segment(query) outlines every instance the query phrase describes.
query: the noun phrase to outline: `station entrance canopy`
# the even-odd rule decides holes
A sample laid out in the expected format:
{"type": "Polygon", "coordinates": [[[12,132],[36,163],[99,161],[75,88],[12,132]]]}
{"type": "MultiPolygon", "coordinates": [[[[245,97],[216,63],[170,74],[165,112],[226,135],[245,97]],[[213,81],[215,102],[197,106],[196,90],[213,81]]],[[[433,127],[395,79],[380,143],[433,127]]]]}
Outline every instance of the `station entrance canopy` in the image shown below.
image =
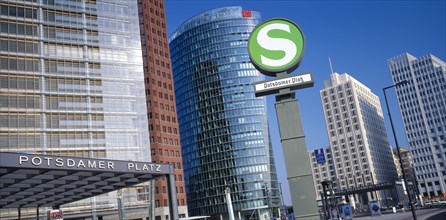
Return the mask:
{"type": "Polygon", "coordinates": [[[382,183],[371,185],[362,186],[353,188],[349,188],[341,190],[335,191],[335,194],[338,195],[349,195],[363,193],[369,192],[382,190],[387,189],[391,189],[395,187],[395,182],[386,182],[382,183]]]}
{"type": "Polygon", "coordinates": [[[70,157],[30,154],[6,152],[0,152],[0,208],[45,207],[54,207],[110,192],[141,183],[146,182],[157,177],[166,176],[168,180],[169,188],[169,203],[172,216],[178,216],[173,167],[172,165],[130,161],[110,160],[106,159],[70,157]]]}

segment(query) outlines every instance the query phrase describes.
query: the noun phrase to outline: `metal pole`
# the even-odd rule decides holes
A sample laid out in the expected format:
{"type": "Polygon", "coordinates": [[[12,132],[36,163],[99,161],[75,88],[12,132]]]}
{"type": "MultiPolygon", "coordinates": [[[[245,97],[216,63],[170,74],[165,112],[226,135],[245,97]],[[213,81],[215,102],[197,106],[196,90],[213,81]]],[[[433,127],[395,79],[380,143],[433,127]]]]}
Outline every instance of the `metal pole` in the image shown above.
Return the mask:
{"type": "Polygon", "coordinates": [[[148,211],[148,219],[154,219],[154,216],[152,216],[152,214],[154,215],[153,209],[152,210],[152,205],[154,202],[154,191],[152,191],[153,185],[155,180],[153,179],[148,182],[148,185],[145,186],[145,192],[148,197],[147,199],[148,211]]]}
{"type": "Polygon", "coordinates": [[[155,187],[156,181],[157,180],[154,179],[150,180],[150,191],[151,189],[150,198],[150,209],[149,207],[150,213],[150,219],[154,220],[155,218],[155,187]]]}
{"type": "Polygon", "coordinates": [[[37,206],[36,213],[36,219],[39,220],[40,219],[39,216],[40,218],[39,206],[37,206]]]}
{"type": "Polygon", "coordinates": [[[19,207],[18,210],[18,220],[21,220],[21,207],[19,207]]]}
{"type": "Polygon", "coordinates": [[[427,185],[427,183],[423,175],[425,174],[422,175],[424,186],[425,184],[425,189],[427,196],[428,199],[431,199],[429,191],[427,185]]]}
{"type": "Polygon", "coordinates": [[[323,192],[323,196],[324,206],[325,216],[326,216],[328,220],[330,218],[327,216],[331,215],[329,213],[329,210],[330,206],[329,208],[328,198],[327,194],[328,182],[324,181],[322,182],[323,192]]]}
{"type": "Polygon", "coordinates": [[[269,215],[269,218],[272,218],[273,214],[272,209],[273,209],[271,205],[271,201],[269,188],[267,183],[265,181],[264,187],[265,185],[265,190],[267,202],[267,206],[269,207],[267,207],[269,215]]]}
{"type": "Polygon", "coordinates": [[[171,174],[166,175],[169,189],[168,191],[169,201],[169,205],[170,219],[173,220],[179,220],[178,207],[176,192],[175,175],[174,173],[173,175],[173,166],[171,166],[171,170],[172,170],[171,174]]]}
{"type": "Polygon", "coordinates": [[[282,192],[281,184],[279,181],[279,186],[280,190],[281,198],[282,205],[284,205],[283,193],[282,192]]]}
{"type": "Polygon", "coordinates": [[[97,220],[96,205],[96,197],[92,197],[91,199],[92,211],[92,220],[97,220]]]}
{"type": "Polygon", "coordinates": [[[229,219],[230,220],[235,220],[233,209],[232,202],[230,194],[230,189],[229,187],[225,189],[226,200],[227,204],[229,219]]]}
{"type": "MultiPolygon", "coordinates": [[[[386,89],[387,89],[400,85],[407,83],[407,81],[403,81],[391,86],[383,88],[383,91],[385,99],[386,106],[388,113],[389,118],[396,147],[401,170],[402,170],[403,180],[403,185],[404,183],[407,187],[408,186],[404,169],[402,162],[402,160],[400,150],[395,131],[391,115],[388,104],[388,102],[386,94],[386,89]]],[[[412,201],[411,194],[410,190],[407,190],[408,193],[407,194],[409,199],[409,203],[411,208],[412,215],[414,220],[418,220],[417,219],[413,202],[412,201]]]]}
{"type": "MultiPolygon", "coordinates": [[[[371,192],[371,197],[374,192],[375,195],[375,200],[378,201],[378,198],[377,193],[378,192],[375,191],[371,192]]],[[[374,178],[372,173],[370,173],[372,184],[373,185],[375,185],[374,178]]]]}
{"type": "Polygon", "coordinates": [[[415,176],[415,170],[413,166],[412,167],[412,176],[411,176],[414,182],[414,186],[417,186],[416,187],[416,188],[414,187],[415,192],[416,191],[417,198],[419,199],[420,190],[419,189],[419,184],[415,176]]]}
{"type": "MultiPolygon", "coordinates": [[[[285,213],[285,217],[288,213],[287,212],[287,208],[285,204],[284,203],[283,194],[281,186],[281,184],[279,181],[279,185],[282,203],[282,207],[284,207],[285,213]]],[[[279,217],[281,217],[280,215],[279,217]]]]}
{"type": "Polygon", "coordinates": [[[122,191],[121,189],[117,191],[117,196],[118,210],[119,220],[125,220],[125,208],[122,201],[122,191]]]}
{"type": "Polygon", "coordinates": [[[320,193],[321,199],[323,210],[322,209],[324,218],[324,220],[328,219],[327,212],[327,207],[324,194],[323,193],[323,192],[320,193]]]}

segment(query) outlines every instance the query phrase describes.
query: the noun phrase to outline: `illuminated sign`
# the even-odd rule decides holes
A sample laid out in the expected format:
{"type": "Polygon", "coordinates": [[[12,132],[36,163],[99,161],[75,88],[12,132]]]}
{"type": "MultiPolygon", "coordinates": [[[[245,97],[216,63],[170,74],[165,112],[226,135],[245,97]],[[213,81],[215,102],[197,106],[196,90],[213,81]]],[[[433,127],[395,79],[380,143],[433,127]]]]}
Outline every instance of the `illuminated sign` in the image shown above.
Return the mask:
{"type": "Polygon", "coordinates": [[[86,170],[107,171],[112,171],[137,172],[159,174],[169,173],[172,165],[150,163],[135,161],[122,161],[91,158],[85,158],[67,157],[59,156],[59,157],[47,155],[32,155],[34,156],[27,155],[13,154],[12,156],[1,159],[9,160],[15,164],[22,167],[30,168],[47,167],[45,168],[62,169],[86,170]]]}
{"type": "Polygon", "coordinates": [[[48,220],[63,220],[63,214],[62,210],[49,210],[47,214],[48,220]]]}
{"type": "Polygon", "coordinates": [[[288,77],[271,80],[258,82],[254,83],[254,91],[256,96],[260,96],[267,95],[279,92],[279,89],[285,88],[289,88],[292,90],[310,87],[314,85],[314,83],[313,78],[311,73],[305,73],[307,74],[295,75],[288,77]]]}
{"type": "Polygon", "coordinates": [[[277,93],[282,89],[288,89],[293,90],[311,87],[314,85],[312,74],[310,73],[285,77],[286,75],[294,70],[299,66],[303,56],[305,45],[305,39],[303,33],[298,25],[291,21],[283,18],[274,18],[266,21],[258,25],[252,32],[248,41],[248,50],[251,62],[259,71],[268,76],[276,76],[278,73],[278,79],[254,83],[254,89],[256,97],[277,93]]]}
{"type": "Polygon", "coordinates": [[[248,18],[252,17],[252,11],[250,10],[242,10],[242,17],[250,17],[248,18]]]}
{"type": "MultiPolygon", "coordinates": [[[[47,166],[54,165],[57,167],[72,167],[90,169],[104,169],[115,170],[115,162],[111,161],[98,160],[94,159],[78,159],[78,160],[67,158],[56,158],[44,156],[34,156],[30,158],[29,156],[20,156],[19,163],[20,165],[24,163],[30,163],[35,166],[47,166]]],[[[127,166],[128,170],[144,171],[148,171],[161,172],[161,165],[145,163],[127,162],[127,166]]]]}
{"type": "Polygon", "coordinates": [[[305,42],[303,33],[298,25],[289,20],[281,18],[274,18],[266,21],[258,25],[251,33],[248,43],[248,49],[251,61],[256,68],[265,75],[272,76],[276,76],[276,73],[285,71],[289,73],[298,67],[303,57],[305,42]]]}

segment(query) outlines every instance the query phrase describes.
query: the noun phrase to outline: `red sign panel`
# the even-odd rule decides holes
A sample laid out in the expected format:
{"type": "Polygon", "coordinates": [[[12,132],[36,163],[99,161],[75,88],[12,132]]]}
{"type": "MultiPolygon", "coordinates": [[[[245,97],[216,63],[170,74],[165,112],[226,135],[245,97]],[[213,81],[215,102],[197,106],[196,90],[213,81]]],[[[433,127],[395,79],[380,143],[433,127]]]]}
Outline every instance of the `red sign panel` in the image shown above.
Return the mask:
{"type": "Polygon", "coordinates": [[[63,214],[61,210],[49,210],[48,212],[48,216],[47,214],[48,218],[46,219],[51,220],[63,220],[63,214]]]}
{"type": "Polygon", "coordinates": [[[242,17],[252,17],[252,11],[250,10],[242,10],[242,17]]]}

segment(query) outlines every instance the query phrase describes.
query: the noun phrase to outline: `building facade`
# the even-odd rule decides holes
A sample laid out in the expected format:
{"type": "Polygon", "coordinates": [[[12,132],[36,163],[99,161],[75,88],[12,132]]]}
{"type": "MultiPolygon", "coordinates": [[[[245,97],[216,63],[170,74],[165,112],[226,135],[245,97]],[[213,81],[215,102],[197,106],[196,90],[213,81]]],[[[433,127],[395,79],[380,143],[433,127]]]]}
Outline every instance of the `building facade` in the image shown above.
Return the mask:
{"type": "MultiPolygon", "coordinates": [[[[415,184],[415,178],[413,168],[413,161],[411,153],[403,148],[399,147],[400,149],[400,153],[404,171],[405,174],[404,179],[406,179],[413,184],[415,184]]],[[[399,161],[398,152],[396,148],[393,148],[392,151],[393,156],[399,179],[403,179],[403,175],[400,163],[399,161]]]]}
{"type": "Polygon", "coordinates": [[[270,207],[279,205],[279,193],[272,148],[269,134],[265,98],[256,98],[253,91],[253,83],[263,80],[263,76],[250,63],[247,48],[249,34],[260,21],[260,13],[243,9],[239,7],[230,7],[207,11],[184,22],[170,37],[170,46],[177,102],[178,122],[179,120],[189,216],[210,215],[212,219],[228,218],[224,190],[229,188],[231,192],[232,202],[235,213],[243,218],[263,218],[271,216],[270,207]]]}
{"type": "Polygon", "coordinates": [[[337,181],[337,177],[334,162],[333,164],[333,159],[330,147],[325,147],[327,148],[322,148],[311,151],[308,152],[312,168],[312,172],[315,190],[317,195],[316,196],[317,201],[321,201],[323,193],[323,189],[322,182],[325,181],[332,181],[333,185],[333,189],[337,189],[336,185],[337,181]],[[322,163],[317,161],[316,154],[315,156],[315,151],[318,151],[319,155],[322,151],[326,161],[322,163]]]}
{"type": "MultiPolygon", "coordinates": [[[[90,1],[84,0],[72,1],[52,0],[14,1],[0,1],[1,10],[0,19],[0,77],[1,81],[0,96],[0,151],[16,151],[29,153],[115,159],[120,160],[147,161],[151,160],[144,89],[143,67],[136,1],[122,1],[104,0],[90,1]]],[[[116,210],[117,205],[116,192],[105,195],[62,206],[67,217],[71,214],[90,216],[100,214],[102,210],[116,210]]],[[[147,201],[147,192],[143,186],[123,190],[123,198],[130,218],[133,206],[143,207],[147,201]]]]}
{"type": "MultiPolygon", "coordinates": [[[[342,74],[332,73],[329,80],[324,82],[324,87],[320,92],[330,144],[330,148],[332,153],[338,180],[337,185],[338,189],[354,188],[366,185],[388,182],[393,182],[398,178],[392,156],[391,149],[387,137],[382,111],[378,97],[374,94],[368,88],[348,74],[342,74]]],[[[374,200],[379,200],[377,193],[368,193],[360,198],[356,197],[355,200],[360,201],[365,205],[367,201],[374,200]]]]}
{"type": "MultiPolygon", "coordinates": [[[[164,0],[138,0],[141,41],[143,55],[143,59],[146,99],[151,152],[153,162],[160,163],[167,163],[173,165],[176,178],[176,183],[178,206],[180,217],[187,217],[186,196],[180,142],[180,138],[175,100],[174,87],[171,65],[164,4],[164,0]]],[[[155,184],[154,213],[155,218],[159,217],[165,219],[169,218],[168,193],[166,189],[168,185],[166,179],[158,179],[155,184]]]]}
{"type": "Polygon", "coordinates": [[[417,58],[407,53],[390,59],[388,62],[394,84],[406,80],[409,82],[404,85],[395,87],[398,102],[402,117],[410,151],[413,157],[415,174],[418,185],[419,191],[427,198],[446,196],[446,127],[446,66],[445,62],[430,54],[417,58]]]}

